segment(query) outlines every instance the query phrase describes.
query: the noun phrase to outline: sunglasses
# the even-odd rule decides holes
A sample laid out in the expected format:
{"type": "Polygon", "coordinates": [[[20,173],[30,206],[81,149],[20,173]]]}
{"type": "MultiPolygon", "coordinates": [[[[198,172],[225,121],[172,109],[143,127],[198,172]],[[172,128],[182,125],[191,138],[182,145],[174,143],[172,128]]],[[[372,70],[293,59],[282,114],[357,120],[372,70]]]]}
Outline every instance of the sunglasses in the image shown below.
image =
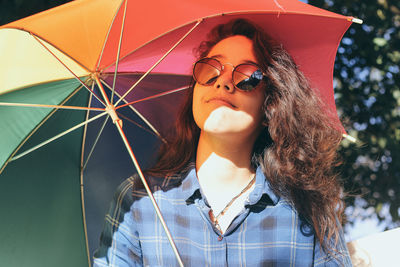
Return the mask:
{"type": "MultiPolygon", "coordinates": [[[[242,91],[246,91],[246,92],[254,90],[258,86],[265,76],[265,75],[256,64],[248,63],[243,63],[233,67],[232,74],[232,81],[235,87],[236,88],[242,91]]],[[[213,84],[218,78],[221,74],[224,69],[224,65],[228,64],[234,66],[229,63],[223,64],[218,60],[214,58],[202,58],[195,63],[193,69],[193,77],[196,82],[202,85],[209,86],[213,84]]]]}

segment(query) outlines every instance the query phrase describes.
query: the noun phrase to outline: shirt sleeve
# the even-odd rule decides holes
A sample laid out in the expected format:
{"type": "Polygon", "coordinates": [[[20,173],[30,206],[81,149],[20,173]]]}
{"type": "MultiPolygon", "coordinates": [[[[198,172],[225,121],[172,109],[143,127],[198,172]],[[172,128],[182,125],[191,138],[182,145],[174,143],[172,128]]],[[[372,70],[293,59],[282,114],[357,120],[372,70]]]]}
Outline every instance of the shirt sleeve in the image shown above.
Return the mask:
{"type": "MultiPolygon", "coordinates": [[[[341,226],[338,220],[337,223],[339,226],[339,235],[338,240],[336,245],[332,246],[335,249],[332,251],[332,255],[329,255],[323,251],[321,247],[319,242],[315,242],[314,252],[314,266],[335,267],[339,266],[342,267],[353,267],[351,260],[349,252],[344,238],[344,234],[341,226]]],[[[334,240],[331,241],[334,243],[334,240]]]]}
{"type": "Polygon", "coordinates": [[[105,217],[105,221],[102,233],[100,237],[100,245],[94,254],[94,267],[112,266],[125,267],[142,266],[142,258],[139,239],[137,234],[135,232],[135,225],[131,210],[131,207],[133,203],[132,192],[134,178],[130,177],[119,186],[115,193],[108,212],[105,217]]]}

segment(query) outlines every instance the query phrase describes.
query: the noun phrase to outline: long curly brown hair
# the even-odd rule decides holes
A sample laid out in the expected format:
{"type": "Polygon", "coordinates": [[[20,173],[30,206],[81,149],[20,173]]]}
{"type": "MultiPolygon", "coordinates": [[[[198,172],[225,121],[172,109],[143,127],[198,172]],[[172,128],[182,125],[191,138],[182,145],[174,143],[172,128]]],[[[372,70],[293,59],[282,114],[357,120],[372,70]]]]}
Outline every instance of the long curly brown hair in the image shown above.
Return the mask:
{"type": "MultiPolygon", "coordinates": [[[[302,218],[313,227],[316,236],[325,251],[333,255],[334,246],[339,238],[339,227],[336,220],[341,221],[344,207],[341,199],[342,188],[333,169],[338,165],[337,154],[337,148],[342,138],[342,134],[325,110],[319,96],[311,88],[306,78],[298,68],[289,54],[256,25],[244,19],[237,19],[217,26],[210,33],[207,41],[202,42],[197,50],[199,58],[206,56],[213,46],[223,39],[235,35],[242,35],[253,41],[254,52],[260,66],[267,76],[264,82],[265,99],[263,108],[265,128],[255,142],[252,159],[253,166],[261,166],[273,190],[279,195],[289,199],[302,218]]],[[[200,131],[193,118],[192,109],[193,90],[188,90],[186,97],[176,122],[173,133],[166,143],[161,146],[157,163],[146,174],[161,177],[178,172],[184,168],[195,157],[200,131]]]]}

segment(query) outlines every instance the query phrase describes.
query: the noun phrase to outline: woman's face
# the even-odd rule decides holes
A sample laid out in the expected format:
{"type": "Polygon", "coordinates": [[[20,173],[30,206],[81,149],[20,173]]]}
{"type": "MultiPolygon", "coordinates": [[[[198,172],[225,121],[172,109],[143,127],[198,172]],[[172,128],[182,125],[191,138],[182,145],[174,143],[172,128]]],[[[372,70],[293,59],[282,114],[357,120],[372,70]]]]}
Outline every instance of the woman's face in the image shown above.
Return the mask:
{"type": "Polygon", "coordinates": [[[206,56],[215,58],[220,61],[224,68],[221,74],[213,84],[208,86],[196,83],[194,87],[193,98],[193,115],[196,123],[201,130],[209,133],[218,134],[232,134],[247,138],[251,137],[255,140],[259,133],[263,116],[262,107],[264,100],[264,90],[262,85],[251,91],[246,92],[236,89],[232,81],[232,71],[234,67],[242,63],[257,63],[253,50],[253,45],[251,40],[244,36],[236,35],[222,40],[215,45],[206,56]]]}

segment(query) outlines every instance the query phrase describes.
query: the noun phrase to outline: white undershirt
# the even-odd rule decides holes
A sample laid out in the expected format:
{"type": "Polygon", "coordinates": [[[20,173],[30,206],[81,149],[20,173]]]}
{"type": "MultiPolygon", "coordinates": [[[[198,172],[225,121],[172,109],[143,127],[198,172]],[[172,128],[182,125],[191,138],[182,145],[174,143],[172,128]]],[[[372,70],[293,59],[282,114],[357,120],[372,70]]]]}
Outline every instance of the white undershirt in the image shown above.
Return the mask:
{"type": "MultiPolygon", "coordinates": [[[[244,208],[244,204],[249,195],[255,187],[255,183],[253,183],[253,185],[245,192],[234,201],[231,205],[225,212],[225,214],[219,217],[218,222],[222,234],[224,234],[229,226],[233,220],[244,208]]],[[[229,202],[229,201],[226,203],[216,203],[212,206],[211,207],[213,211],[214,217],[218,216],[226,206],[229,202]]]]}

